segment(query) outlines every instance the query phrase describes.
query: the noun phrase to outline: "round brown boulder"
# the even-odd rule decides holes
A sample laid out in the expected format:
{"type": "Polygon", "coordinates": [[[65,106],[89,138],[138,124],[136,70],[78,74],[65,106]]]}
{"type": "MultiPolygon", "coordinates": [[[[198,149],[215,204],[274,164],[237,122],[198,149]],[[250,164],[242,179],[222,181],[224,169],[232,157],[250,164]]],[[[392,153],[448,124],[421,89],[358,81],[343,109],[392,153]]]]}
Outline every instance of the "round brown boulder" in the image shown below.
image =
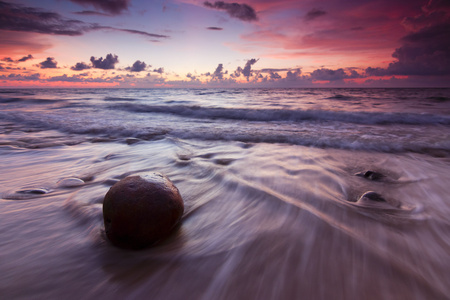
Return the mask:
{"type": "Polygon", "coordinates": [[[105,195],[103,206],[103,214],[106,236],[114,245],[122,248],[139,249],[152,245],[168,236],[180,220],[184,211],[184,204],[179,192],[175,185],[164,175],[157,173],[151,173],[141,176],[129,176],[114,184],[105,195]]]}

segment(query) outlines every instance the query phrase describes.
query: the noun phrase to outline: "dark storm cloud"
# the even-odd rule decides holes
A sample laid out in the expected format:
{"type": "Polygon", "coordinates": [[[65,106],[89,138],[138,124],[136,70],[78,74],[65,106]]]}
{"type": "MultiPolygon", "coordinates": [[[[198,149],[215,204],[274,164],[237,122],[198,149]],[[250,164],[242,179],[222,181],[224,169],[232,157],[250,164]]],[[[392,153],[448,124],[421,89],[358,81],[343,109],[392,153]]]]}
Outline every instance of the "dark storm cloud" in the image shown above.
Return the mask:
{"type": "Polygon", "coordinates": [[[80,4],[86,6],[86,5],[95,7],[97,9],[116,15],[128,9],[131,0],[69,0],[72,2],[80,4]]]}
{"type": "Polygon", "coordinates": [[[399,61],[390,64],[387,70],[390,74],[407,75],[450,75],[450,22],[426,28],[406,36],[402,40],[405,44],[401,47],[396,49],[392,56],[399,61]]]}
{"type": "Polygon", "coordinates": [[[312,8],[304,17],[306,21],[310,21],[320,17],[326,14],[328,14],[324,11],[316,8],[312,8]]]}
{"type": "Polygon", "coordinates": [[[33,57],[30,53],[29,55],[23,57],[16,62],[24,62],[28,60],[33,59],[33,57]]]}
{"type": "Polygon", "coordinates": [[[113,69],[115,68],[115,64],[119,62],[118,57],[117,55],[109,54],[108,53],[106,57],[104,60],[102,56],[98,59],[97,59],[93,56],[91,56],[90,60],[94,68],[103,69],[113,69]]]}
{"type": "Polygon", "coordinates": [[[219,10],[225,10],[231,17],[239,19],[243,21],[254,21],[258,20],[255,10],[250,6],[246,4],[232,3],[226,3],[222,1],[217,1],[213,3],[207,1],[203,2],[205,7],[211,8],[219,10]]]}
{"type": "MultiPolygon", "coordinates": [[[[142,31],[130,29],[124,29],[107,26],[101,26],[97,24],[87,23],[77,20],[64,18],[64,17],[57,13],[45,11],[38,8],[28,7],[16,4],[0,1],[0,29],[13,31],[32,32],[57,35],[78,36],[90,31],[99,30],[111,30],[124,32],[154,38],[166,38],[169,36],[150,33],[142,31]]],[[[108,1],[97,1],[107,3],[108,1]]]]}
{"type": "Polygon", "coordinates": [[[56,58],[51,57],[47,57],[47,59],[46,60],[39,63],[39,67],[42,69],[55,68],[57,68],[57,63],[55,59],[56,58]]]}
{"type": "Polygon", "coordinates": [[[216,31],[220,31],[224,29],[220,27],[219,27],[208,27],[205,29],[216,31]]]}
{"type": "Polygon", "coordinates": [[[450,75],[450,9],[450,5],[440,1],[431,1],[424,9],[424,13],[412,19],[405,19],[404,22],[412,32],[405,36],[401,40],[402,46],[396,49],[392,55],[397,60],[389,64],[388,68],[366,68],[366,74],[370,76],[399,75],[433,76],[441,76],[450,75]]]}
{"type": "Polygon", "coordinates": [[[142,61],[138,60],[134,62],[134,64],[130,67],[128,67],[125,69],[131,72],[138,72],[145,71],[146,67],[147,69],[147,64],[144,62],[140,62],[142,61]]]}
{"type": "Polygon", "coordinates": [[[76,65],[71,67],[70,69],[76,71],[80,71],[84,70],[89,69],[92,67],[83,62],[78,62],[80,63],[76,63],[76,65]]]}

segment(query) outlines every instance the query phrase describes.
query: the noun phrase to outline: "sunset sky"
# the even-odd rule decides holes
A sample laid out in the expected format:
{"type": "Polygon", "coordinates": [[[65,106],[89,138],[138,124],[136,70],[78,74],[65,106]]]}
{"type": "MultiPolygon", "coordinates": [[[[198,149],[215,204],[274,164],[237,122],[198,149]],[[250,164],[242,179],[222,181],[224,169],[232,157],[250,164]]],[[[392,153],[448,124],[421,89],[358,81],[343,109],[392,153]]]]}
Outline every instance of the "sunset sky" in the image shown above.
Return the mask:
{"type": "Polygon", "coordinates": [[[0,2],[0,87],[283,87],[450,87],[450,0],[242,0],[244,2],[189,0],[11,0],[0,2]]]}

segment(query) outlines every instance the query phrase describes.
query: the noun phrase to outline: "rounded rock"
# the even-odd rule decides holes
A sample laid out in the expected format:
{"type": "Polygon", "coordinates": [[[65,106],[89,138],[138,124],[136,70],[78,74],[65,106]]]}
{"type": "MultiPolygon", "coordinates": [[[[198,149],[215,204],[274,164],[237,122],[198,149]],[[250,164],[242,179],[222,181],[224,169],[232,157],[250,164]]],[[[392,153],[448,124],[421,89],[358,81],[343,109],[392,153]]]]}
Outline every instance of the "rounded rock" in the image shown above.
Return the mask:
{"type": "Polygon", "coordinates": [[[112,186],[106,194],[103,203],[103,215],[106,235],[113,245],[123,248],[138,249],[144,248],[150,246],[167,237],[178,223],[183,215],[184,209],[184,203],[178,190],[174,184],[164,175],[157,173],[152,173],[141,176],[139,175],[133,176],[129,176],[121,180],[112,186]]]}

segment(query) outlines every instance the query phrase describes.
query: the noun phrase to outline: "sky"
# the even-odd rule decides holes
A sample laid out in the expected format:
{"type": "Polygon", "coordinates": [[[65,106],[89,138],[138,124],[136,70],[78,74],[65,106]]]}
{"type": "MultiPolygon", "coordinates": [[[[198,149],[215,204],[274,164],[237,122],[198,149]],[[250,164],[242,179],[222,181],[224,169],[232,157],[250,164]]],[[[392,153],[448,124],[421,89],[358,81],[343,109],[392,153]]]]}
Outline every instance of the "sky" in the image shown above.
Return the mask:
{"type": "Polygon", "coordinates": [[[140,88],[171,87],[179,88],[250,87],[278,88],[307,87],[450,87],[450,0],[242,0],[242,2],[189,0],[0,0],[0,87],[58,87],[93,88],[97,87],[140,88]]]}

